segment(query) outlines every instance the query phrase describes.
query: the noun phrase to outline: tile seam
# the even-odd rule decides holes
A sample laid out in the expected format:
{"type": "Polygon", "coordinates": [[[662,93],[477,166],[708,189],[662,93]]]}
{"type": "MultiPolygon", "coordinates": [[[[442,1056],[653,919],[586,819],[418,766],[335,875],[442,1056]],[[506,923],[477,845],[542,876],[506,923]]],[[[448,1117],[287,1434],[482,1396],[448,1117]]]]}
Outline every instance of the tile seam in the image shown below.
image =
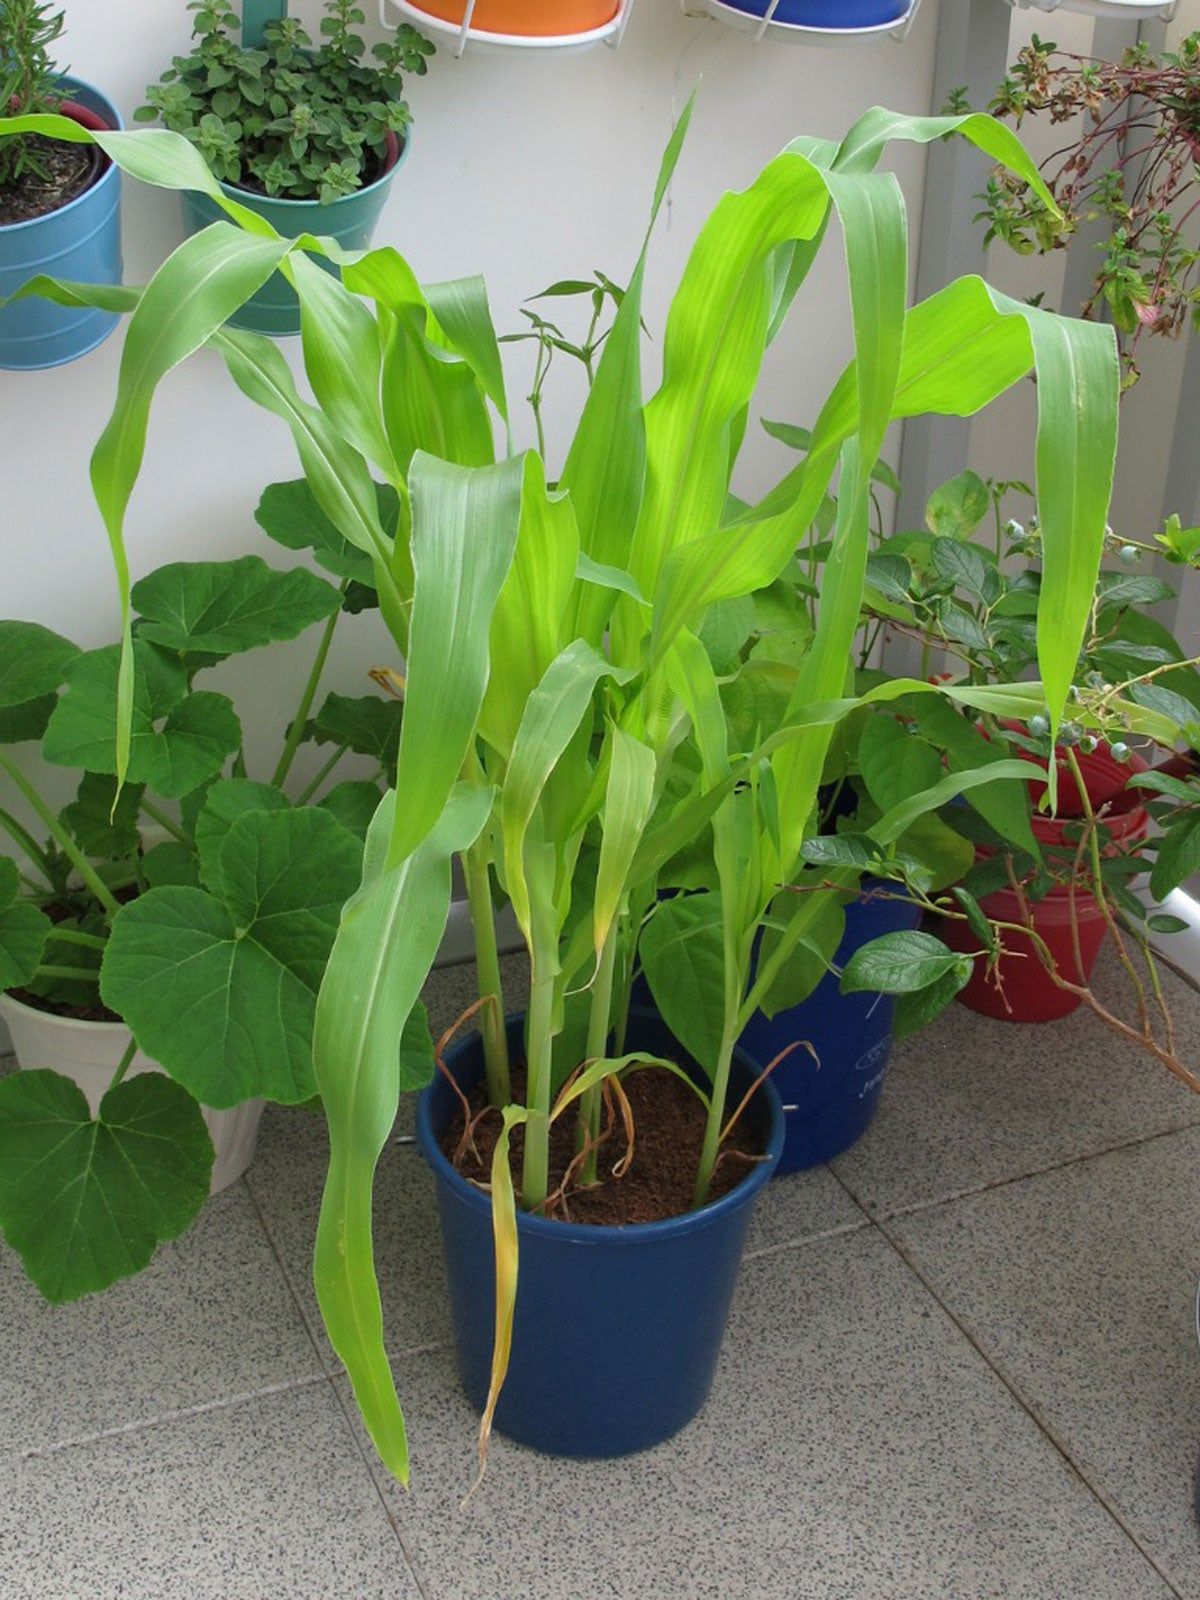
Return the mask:
{"type": "MultiPolygon", "coordinates": [[[[1077,1462],[1066,1444],[1025,1398],[1016,1382],[989,1354],[967,1324],[949,1305],[912,1255],[885,1225],[890,1220],[872,1217],[847,1187],[849,1196],[864,1212],[876,1232],[936,1304],[951,1324],[1023,1412],[1027,1415],[1067,1468],[1100,1507],[1127,1543],[1133,1547],[1175,1600],[1188,1600],[1163,1569],[1109,1498],[1077,1462]]],[[[1076,1160],[1066,1165],[1081,1164],[1076,1160]]]]}

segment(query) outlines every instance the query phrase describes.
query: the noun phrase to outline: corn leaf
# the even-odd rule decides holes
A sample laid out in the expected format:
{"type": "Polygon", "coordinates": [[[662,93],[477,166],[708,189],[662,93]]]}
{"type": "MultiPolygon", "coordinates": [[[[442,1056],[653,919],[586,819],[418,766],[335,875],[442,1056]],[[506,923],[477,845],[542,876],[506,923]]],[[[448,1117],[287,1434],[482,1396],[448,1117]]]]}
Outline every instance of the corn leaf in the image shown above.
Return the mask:
{"type": "Polygon", "coordinates": [[[372,1193],[375,1168],[397,1113],[401,1081],[401,1038],[443,934],[449,910],[452,855],[469,847],[481,830],[491,805],[491,791],[460,786],[449,798],[432,830],[397,867],[385,867],[397,798],[393,790],[381,804],[369,836],[361,890],[346,904],[317,1001],[313,1047],[315,1072],[330,1130],[330,1162],[316,1241],[314,1279],[322,1314],[335,1350],[346,1365],[362,1415],[385,1465],[403,1482],[408,1482],[408,1451],[404,1422],[387,1357],[372,1240],[372,1193]]]}

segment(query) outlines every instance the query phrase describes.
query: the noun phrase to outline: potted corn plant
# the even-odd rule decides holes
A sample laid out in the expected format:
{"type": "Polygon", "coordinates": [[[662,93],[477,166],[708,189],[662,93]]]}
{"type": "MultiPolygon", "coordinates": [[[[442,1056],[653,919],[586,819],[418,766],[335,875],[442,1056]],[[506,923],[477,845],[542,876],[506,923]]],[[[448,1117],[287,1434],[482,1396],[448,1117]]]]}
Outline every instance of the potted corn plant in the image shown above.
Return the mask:
{"type": "MultiPolygon", "coordinates": [[[[377,697],[315,697],[332,634],[350,593],[302,569],[280,572],[249,556],[222,562],[171,563],[135,583],[131,749],[123,786],[116,788],[119,648],[85,650],[31,622],[0,622],[0,786],[0,825],[15,853],[0,856],[0,1010],[21,1070],[0,1081],[0,1225],[39,1289],[56,1302],[95,1291],[145,1266],[157,1244],[184,1231],[206,1196],[235,1182],[252,1160],[264,1100],[299,1101],[313,1095],[310,1039],[316,988],[342,905],[357,883],[366,824],[377,805],[395,735],[393,708],[377,697]],[[229,698],[195,683],[208,669],[238,653],[297,636],[321,623],[314,663],[268,783],[247,772],[240,720],[229,698]],[[338,759],[351,749],[379,754],[378,777],[334,781],[333,758],[302,788],[288,782],[296,753],[305,739],[333,741],[338,759]],[[22,757],[34,747],[47,765],[79,772],[76,797],[61,810],[49,800],[22,757]]],[[[266,530],[311,544],[336,567],[346,565],[299,485],[277,485],[265,494],[259,516],[266,530]]]]}
{"type": "MultiPolygon", "coordinates": [[[[497,344],[479,279],[423,289],[395,250],[346,257],[328,240],[293,241],[249,226],[185,141],[105,138],[112,158],[169,187],[204,188],[231,218],[183,244],[145,289],[106,298],[133,312],[117,409],[96,450],[93,481],[115,550],[138,472],[144,419],[161,376],[204,344],[221,354],[240,390],[291,428],[312,495],[346,542],[371,562],[381,613],[405,665],[396,778],[369,827],[361,887],[346,905],[317,999],[313,1056],[332,1146],[314,1267],[322,1311],[382,1460],[406,1479],[409,1449],[383,1336],[371,1235],[372,1177],[403,1091],[422,1087],[421,1138],[438,1180],[463,1383],[482,1410],[481,1444],[494,1424],[543,1447],[593,1455],[642,1447],[685,1424],[710,1383],[750,1208],[781,1147],[778,1097],[736,1050],[739,1034],[822,915],[822,907],[892,860],[905,829],[955,795],[1023,774],[1021,765],[986,761],[900,795],[868,826],[869,848],[857,862],[811,860],[820,777],[835,730],[853,711],[913,692],[1013,717],[1037,701],[1059,723],[1103,545],[1114,450],[1118,368],[1112,332],[1014,303],[969,277],[908,308],[904,199],[877,162],[889,140],[965,136],[1040,182],[1017,139],[989,118],[914,119],[872,110],[837,145],[797,140],[743,192],[722,198],[696,242],[667,320],[662,387],[644,401],[638,353],[644,250],[632,273],[555,489],[538,454],[496,458],[492,420],[508,418],[497,344]],[[902,680],[845,692],[867,573],[870,471],[893,419],[925,411],[971,413],[1036,369],[1047,578],[1039,636],[1040,684],[971,686],[902,680]],[[844,232],[854,310],[855,360],[832,387],[804,461],[758,504],[740,508],[727,497],[735,443],[770,339],[792,307],[828,221],[844,232]],[[713,606],[765,590],[783,574],[838,473],[838,510],[811,647],[785,671],[787,705],[748,740],[732,733],[700,630],[713,606]],[[452,857],[462,858],[477,939],[481,1036],[429,1083],[434,1052],[414,1008],[448,913],[452,857]],[[226,323],[275,269],[298,291],[310,402],[272,345],[226,323]],[[509,898],[530,953],[533,980],[525,1019],[505,1024],[491,912],[497,887],[509,898]],[[686,914],[692,962],[649,973],[658,1017],[629,1015],[629,980],[650,927],[686,914]],[[393,515],[381,516],[372,471],[398,492],[393,515]],[[646,1211],[621,1210],[647,1182],[660,1196],[646,1211]],[[637,1133],[643,1094],[660,1108],[637,1133]],[[582,1220],[598,1204],[617,1225],[582,1220]]],[[[121,683],[115,736],[119,780],[129,772],[134,701],[121,683]]],[[[87,304],[95,291],[42,280],[29,291],[87,304]]],[[[656,211],[678,156],[687,117],[672,138],[655,193],[656,211]]],[[[908,963],[930,983],[948,969],[908,963]]]]}
{"type": "MultiPolygon", "coordinates": [[[[358,28],[366,18],[355,0],[325,0],[318,46],[282,3],[238,40],[242,24],[231,0],[192,0],[194,46],[189,56],[177,57],[158,83],[147,88],[147,105],[134,114],[138,121],[156,121],[194,142],[230,197],[251,208],[286,236],[311,231],[333,237],[348,249],[367,247],[411,139],[411,112],[403,96],[403,74],[423,75],[434,46],[410,26],[402,26],[369,57],[358,28]]],[[[299,329],[297,301],[286,282],[274,277],[238,312],[237,325],[272,334],[295,334],[299,329]]],[[[184,195],[184,225],[193,233],[223,214],[202,190],[184,195]]]]}
{"type": "MultiPolygon", "coordinates": [[[[6,298],[45,266],[72,277],[116,285],[121,279],[120,174],[102,150],[91,144],[65,144],[39,133],[8,141],[0,151],[0,368],[37,369],[71,362],[101,343],[115,329],[117,318],[99,308],[61,307],[41,300],[5,305],[6,298]]],[[[64,13],[42,0],[8,0],[0,10],[0,107],[11,115],[57,112],[92,130],[118,129],[123,125],[115,106],[97,88],[63,73],[52,54],[64,31],[64,13]]]]}

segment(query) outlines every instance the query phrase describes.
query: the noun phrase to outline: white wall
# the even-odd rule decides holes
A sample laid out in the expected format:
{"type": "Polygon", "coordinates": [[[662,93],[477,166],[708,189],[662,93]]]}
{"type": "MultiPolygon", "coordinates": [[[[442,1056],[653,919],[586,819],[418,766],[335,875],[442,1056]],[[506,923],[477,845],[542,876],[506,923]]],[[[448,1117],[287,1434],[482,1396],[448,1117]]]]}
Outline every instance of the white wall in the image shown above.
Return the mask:
{"type": "MultiPolygon", "coordinates": [[[[914,112],[929,108],[937,0],[927,0],[909,41],[837,50],[757,45],[712,21],[684,18],[674,0],[639,0],[622,48],[554,58],[442,54],[409,94],[416,120],[413,148],[393,191],[378,237],[401,248],[425,281],[483,271],[501,331],[516,327],[518,302],[555,278],[600,268],[622,280],[636,255],[660,153],[676,113],[698,78],[704,81],[693,129],[659,232],[647,289],[646,323],[656,333],[694,232],[722,189],[741,186],[797,132],[838,136],[859,111],[876,102],[914,112]]],[[[89,646],[110,640],[116,623],[115,592],[104,535],[87,486],[87,457],[113,400],[121,335],[73,366],[44,373],[0,373],[0,529],[4,552],[0,615],[41,620],[89,646]]],[[[230,556],[254,548],[281,565],[290,558],[258,536],[250,514],[264,484],[297,473],[284,427],[257,412],[234,390],[218,361],[204,353],[167,381],[155,406],[144,472],[130,511],[129,540],[135,574],[171,559],[230,556]]],[[[184,0],[67,0],[66,63],[110,92],[128,118],[145,86],[188,41],[184,0]]],[[[840,248],[833,237],[789,333],[778,344],[762,394],[765,414],[808,421],[849,349],[840,248]]],[[[301,644],[244,658],[229,674],[254,745],[273,749],[275,730],[294,702],[310,646],[301,644]]],[[[127,278],[140,282],[179,240],[178,201],[126,182],[124,234],[127,278]]],[[[362,618],[336,645],[328,682],[355,693],[364,668],[389,655],[381,633],[362,618]]],[[[580,396],[573,384],[555,389],[550,453],[560,450],[580,396]]],[[[751,434],[746,481],[763,484],[780,448],[751,434]]],[[[918,225],[923,155],[908,148],[897,164],[918,225]]],[[[526,393],[529,357],[521,352],[511,365],[513,397],[526,393]]],[[[294,0],[293,9],[311,21],[318,0],[294,0]]]]}

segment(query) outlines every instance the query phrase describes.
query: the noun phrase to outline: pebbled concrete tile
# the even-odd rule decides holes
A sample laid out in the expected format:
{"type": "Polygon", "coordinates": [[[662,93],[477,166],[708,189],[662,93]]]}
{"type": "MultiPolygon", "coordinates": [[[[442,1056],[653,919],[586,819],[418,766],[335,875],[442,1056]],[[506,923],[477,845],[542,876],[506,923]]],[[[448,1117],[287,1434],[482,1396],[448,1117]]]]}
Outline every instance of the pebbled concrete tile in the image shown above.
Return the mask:
{"type": "Polygon", "coordinates": [[[146,1271],[98,1295],[64,1306],[49,1306],[25,1277],[17,1254],[0,1244],[0,1326],[6,1359],[0,1365],[0,1458],[151,1420],[184,1408],[223,1400],[321,1373],[321,1364],[245,1188],[239,1183],[209,1201],[191,1230],[178,1241],[161,1248],[146,1271]]]}
{"type": "Polygon", "coordinates": [[[1200,1443],[1200,1353],[1197,1349],[1194,1308],[1200,1260],[1200,1129],[1192,1129],[894,1221],[889,1226],[942,1298],[1121,1518],[1183,1596],[1200,1595],[1200,1534],[1192,1509],[1192,1489],[1200,1443]]]}
{"type": "Polygon", "coordinates": [[[825,1166],[774,1178],[760,1195],[751,1223],[747,1243],[748,1254],[789,1246],[810,1239],[867,1225],[867,1218],[825,1166]]]}
{"type": "Polygon", "coordinates": [[[698,1422],[657,1450],[619,1461],[585,1463],[544,1458],[497,1439],[484,1483],[464,1509],[460,1503],[473,1474],[476,1418],[455,1388],[451,1352],[440,1350],[396,1363],[411,1430],[414,1486],[407,1495],[375,1470],[427,1600],[558,1600],[576,1594],[625,1600],[731,1600],[1047,1600],[1166,1600],[1170,1592],[876,1230],[866,1229],[747,1262],[713,1396],[698,1422]]]}
{"type": "MultiPolygon", "coordinates": [[[[1200,1123],[1200,1097],[1188,1091],[1151,1058],[1120,1041],[1091,1014],[1081,1011],[1057,1023],[1020,1025],[985,1018],[955,1003],[929,1028],[896,1047],[876,1122],[859,1144],[831,1164],[838,1177],[871,1212],[882,1216],[978,1190],[1143,1138],[1200,1123]]],[[[1180,1038],[1200,1037],[1200,994],[1168,972],[1163,981],[1180,1038]]],[[[1097,993],[1114,1006],[1121,991],[1110,961],[1097,978],[1097,993]]]]}
{"type": "Polygon", "coordinates": [[[323,1600],[334,1596],[365,1600],[419,1600],[419,1592],[329,1383],[321,1382],[0,1468],[0,1562],[5,1600],[323,1600]]]}

